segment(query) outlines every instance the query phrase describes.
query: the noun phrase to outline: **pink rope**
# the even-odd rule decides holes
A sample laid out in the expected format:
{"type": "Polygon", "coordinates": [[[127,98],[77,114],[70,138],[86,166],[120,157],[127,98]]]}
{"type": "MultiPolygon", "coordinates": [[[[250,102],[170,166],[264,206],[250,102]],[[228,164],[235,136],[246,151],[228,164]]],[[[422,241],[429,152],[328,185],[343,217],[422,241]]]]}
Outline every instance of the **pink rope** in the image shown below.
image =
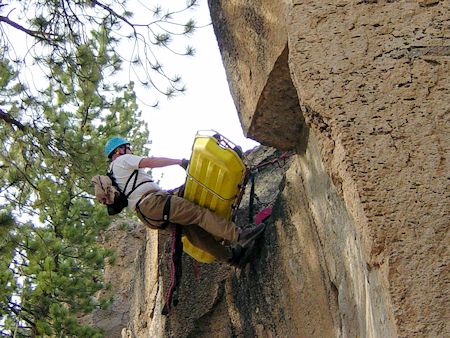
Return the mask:
{"type": "Polygon", "coordinates": [[[175,281],[175,265],[173,261],[174,254],[175,250],[176,234],[176,229],[172,227],[171,242],[171,249],[170,270],[170,281],[168,290],[166,291],[165,300],[169,314],[170,314],[171,307],[170,300],[172,291],[174,287],[175,281]]]}

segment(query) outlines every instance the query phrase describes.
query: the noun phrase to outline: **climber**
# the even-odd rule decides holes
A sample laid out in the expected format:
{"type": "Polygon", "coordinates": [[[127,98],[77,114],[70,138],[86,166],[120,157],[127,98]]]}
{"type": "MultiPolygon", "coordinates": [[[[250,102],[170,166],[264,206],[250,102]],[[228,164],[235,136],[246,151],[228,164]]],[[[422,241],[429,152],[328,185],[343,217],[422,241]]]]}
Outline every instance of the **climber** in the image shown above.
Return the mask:
{"type": "MultiPolygon", "coordinates": [[[[161,157],[144,157],[133,155],[130,144],[126,139],[119,137],[113,137],[105,144],[104,153],[111,161],[110,170],[118,186],[123,193],[128,194],[128,207],[135,212],[142,223],[153,229],[164,230],[168,225],[177,224],[182,225],[183,233],[193,245],[213,255],[218,261],[225,262],[231,265],[238,266],[246,250],[250,245],[265,229],[264,223],[248,228],[239,228],[235,223],[231,222],[207,209],[199,206],[181,197],[163,190],[158,186],[144,170],[144,168],[159,168],[174,165],[179,165],[186,169],[189,161],[185,159],[176,159],[161,157]],[[220,238],[233,243],[233,247],[222,245],[214,237],[220,238]]],[[[112,203],[102,188],[102,184],[93,180],[97,200],[104,204],[112,203]]]]}

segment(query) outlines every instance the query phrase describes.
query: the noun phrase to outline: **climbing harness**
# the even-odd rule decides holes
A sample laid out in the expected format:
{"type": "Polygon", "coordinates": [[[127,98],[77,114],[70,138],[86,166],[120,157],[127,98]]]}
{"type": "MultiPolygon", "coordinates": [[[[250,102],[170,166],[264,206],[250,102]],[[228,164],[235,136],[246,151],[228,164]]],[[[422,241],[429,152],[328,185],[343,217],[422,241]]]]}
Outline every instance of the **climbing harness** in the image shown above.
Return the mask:
{"type": "Polygon", "coordinates": [[[163,208],[163,224],[161,225],[164,229],[170,223],[169,220],[170,209],[171,203],[171,199],[172,195],[168,195],[163,208]]]}
{"type": "Polygon", "coordinates": [[[140,200],[136,203],[136,210],[140,215],[148,224],[149,226],[158,228],[159,229],[165,229],[170,223],[169,218],[172,194],[168,194],[164,203],[163,210],[162,219],[153,219],[147,216],[141,211],[140,206],[139,206],[141,202],[147,195],[143,195],[140,200]],[[161,223],[157,226],[156,223],[161,223]]]}

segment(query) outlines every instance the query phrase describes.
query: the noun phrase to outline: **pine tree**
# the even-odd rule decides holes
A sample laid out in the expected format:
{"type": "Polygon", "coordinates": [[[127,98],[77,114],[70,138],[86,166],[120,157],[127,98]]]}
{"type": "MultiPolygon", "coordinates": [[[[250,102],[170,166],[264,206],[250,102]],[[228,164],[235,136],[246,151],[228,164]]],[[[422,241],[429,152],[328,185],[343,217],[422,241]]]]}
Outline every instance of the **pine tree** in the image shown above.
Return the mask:
{"type": "MultiPolygon", "coordinates": [[[[132,22],[133,13],[126,11],[126,2],[118,0],[105,4],[95,0],[65,1],[14,1],[0,6],[0,52],[2,56],[0,63],[0,205],[0,333],[4,336],[26,337],[49,336],[72,337],[101,337],[99,329],[80,324],[77,318],[98,308],[106,307],[111,302],[112,292],[103,280],[102,274],[105,264],[114,262],[114,253],[98,245],[98,238],[111,222],[104,207],[94,202],[90,180],[93,175],[106,172],[106,163],[101,148],[109,137],[117,135],[124,136],[145,153],[149,135],[146,124],[142,120],[133,82],[118,85],[116,74],[122,70],[124,57],[116,51],[127,28],[133,44],[143,47],[131,61],[131,69],[145,69],[144,77],[136,81],[168,96],[184,90],[178,77],[169,77],[158,60],[148,58],[156,47],[170,48],[170,42],[174,32],[164,27],[177,24],[173,19],[177,12],[164,12],[161,7],[154,7],[152,21],[141,25],[132,22]],[[17,33],[26,34],[31,45],[24,56],[13,55],[15,41],[5,26],[11,26],[17,33]],[[22,76],[26,71],[25,67],[45,76],[45,81],[28,81],[22,76]],[[160,90],[158,77],[166,79],[169,89],[160,90]],[[25,14],[12,19],[12,8],[25,14]],[[147,31],[147,36],[140,32],[141,27],[147,31]],[[97,294],[105,295],[98,300],[97,294]]],[[[190,20],[183,26],[181,34],[190,34],[196,25],[190,20]]],[[[195,0],[187,4],[188,9],[195,5],[195,0]]],[[[184,54],[192,54],[192,48],[184,54]]]]}

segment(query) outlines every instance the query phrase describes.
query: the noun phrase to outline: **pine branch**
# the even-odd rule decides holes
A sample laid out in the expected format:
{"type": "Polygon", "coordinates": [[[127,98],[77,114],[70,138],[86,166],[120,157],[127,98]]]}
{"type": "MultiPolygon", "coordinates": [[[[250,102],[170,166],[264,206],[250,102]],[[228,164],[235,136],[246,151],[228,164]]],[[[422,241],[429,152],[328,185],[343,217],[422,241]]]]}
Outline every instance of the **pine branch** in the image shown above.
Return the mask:
{"type": "Polygon", "coordinates": [[[2,308],[8,311],[8,310],[12,312],[18,317],[23,320],[30,325],[33,326],[36,324],[31,320],[24,316],[23,316],[22,312],[24,312],[33,316],[35,312],[22,306],[22,305],[12,302],[14,301],[9,301],[9,303],[5,305],[7,306],[2,306],[2,308]]]}
{"type": "Polygon", "coordinates": [[[16,168],[19,172],[26,180],[34,190],[39,191],[38,187],[33,183],[31,178],[14,162],[10,160],[6,160],[7,162],[16,168]]]}
{"type": "Polygon", "coordinates": [[[0,16],[0,23],[3,22],[25,33],[26,34],[38,39],[43,39],[49,41],[50,41],[49,37],[48,36],[54,35],[54,34],[42,32],[40,31],[31,30],[13,21],[6,16],[0,16]]]}
{"type": "Polygon", "coordinates": [[[0,107],[0,119],[4,120],[7,123],[11,125],[14,125],[19,129],[23,131],[25,131],[27,127],[20,122],[13,118],[7,113],[2,109],[0,107]]]}
{"type": "Polygon", "coordinates": [[[113,9],[106,5],[101,3],[96,0],[93,0],[92,3],[93,6],[98,6],[109,12],[110,14],[126,23],[131,27],[134,29],[134,27],[137,26],[128,20],[128,19],[114,11],[113,9]]]}

